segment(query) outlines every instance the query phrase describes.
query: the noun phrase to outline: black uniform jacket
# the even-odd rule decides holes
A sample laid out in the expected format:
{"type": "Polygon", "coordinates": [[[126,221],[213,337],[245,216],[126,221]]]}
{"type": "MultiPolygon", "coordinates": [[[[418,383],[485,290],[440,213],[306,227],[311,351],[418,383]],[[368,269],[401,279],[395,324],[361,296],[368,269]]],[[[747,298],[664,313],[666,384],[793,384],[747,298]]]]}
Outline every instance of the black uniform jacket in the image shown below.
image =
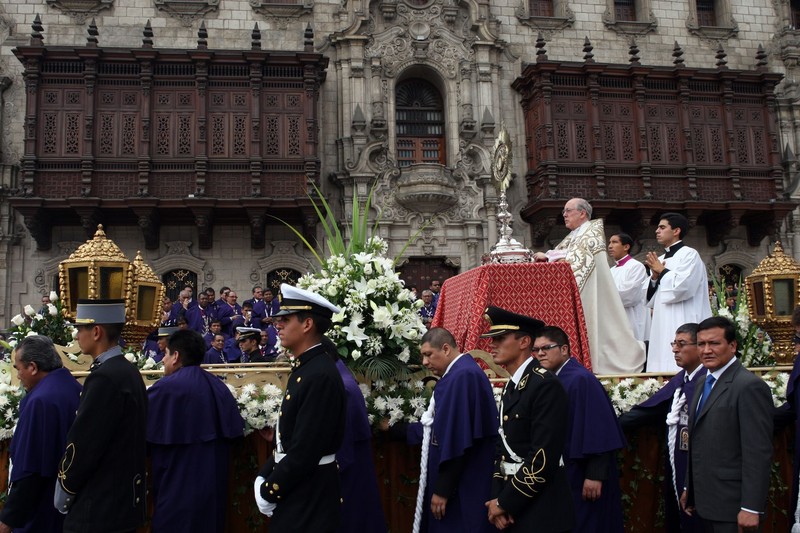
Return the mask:
{"type": "Polygon", "coordinates": [[[343,440],[345,419],[345,393],[342,380],[334,362],[334,357],[324,345],[317,345],[299,356],[299,364],[291,373],[281,407],[277,429],[285,457],[277,464],[274,456],[267,461],[259,474],[267,480],[261,487],[262,497],[269,502],[278,503],[268,527],[272,533],[324,533],[338,530],[341,504],[337,463],[319,464],[321,458],[337,452],[343,440]]]}
{"type": "Polygon", "coordinates": [[[513,517],[514,523],[508,531],[535,531],[541,533],[569,531],[574,525],[575,521],[571,496],[565,468],[560,464],[567,434],[569,399],[557,376],[541,367],[536,359],[532,359],[519,381],[513,389],[507,387],[502,398],[501,425],[511,450],[524,461],[515,476],[505,476],[501,470],[501,461],[511,461],[502,440],[498,438],[492,496],[498,498],[498,504],[513,517]]]}
{"type": "Polygon", "coordinates": [[[145,490],[145,467],[146,445],[145,434],[147,401],[145,387],[138,369],[119,354],[107,360],[95,367],[85,381],[75,421],[68,434],[65,454],[60,465],[59,480],[63,489],[73,497],[74,501],[65,519],[63,530],[84,533],[129,531],[144,523],[146,511],[145,490]]]}

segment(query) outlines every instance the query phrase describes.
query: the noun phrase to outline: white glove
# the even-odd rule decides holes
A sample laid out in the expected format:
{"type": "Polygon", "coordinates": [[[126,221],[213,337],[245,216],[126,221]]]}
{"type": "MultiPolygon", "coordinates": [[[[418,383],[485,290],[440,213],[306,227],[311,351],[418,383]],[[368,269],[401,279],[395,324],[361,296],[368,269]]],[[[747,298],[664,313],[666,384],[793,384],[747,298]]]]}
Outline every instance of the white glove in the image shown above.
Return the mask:
{"type": "Polygon", "coordinates": [[[262,476],[258,476],[254,483],[254,494],[256,502],[260,512],[268,517],[271,517],[277,505],[276,503],[271,503],[265,500],[261,495],[261,486],[267,481],[262,476]]]}

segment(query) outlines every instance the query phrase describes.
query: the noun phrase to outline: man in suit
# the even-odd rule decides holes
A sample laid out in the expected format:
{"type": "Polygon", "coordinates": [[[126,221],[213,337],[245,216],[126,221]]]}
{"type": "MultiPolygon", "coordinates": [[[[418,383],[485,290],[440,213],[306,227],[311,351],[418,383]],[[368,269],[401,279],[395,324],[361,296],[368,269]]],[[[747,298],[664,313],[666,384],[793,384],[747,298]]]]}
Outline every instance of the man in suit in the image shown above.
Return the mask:
{"type": "Polygon", "coordinates": [[[689,410],[689,456],[685,489],[681,497],[681,506],[687,514],[698,514],[706,532],[724,533],[759,529],[760,515],[765,511],[770,475],[770,464],[772,455],[773,405],[769,388],[762,380],[743,367],[736,357],[735,325],[724,317],[710,317],[699,324],[697,338],[703,365],[708,373],[700,383],[689,410]]]}
{"type": "Polygon", "coordinates": [[[676,363],[683,369],[655,394],[619,417],[620,425],[626,430],[632,430],[648,425],[666,423],[667,450],[667,467],[664,486],[664,501],[666,529],[668,533],[700,533],[702,527],[697,517],[680,512],[679,499],[684,487],[688,454],[689,430],[689,409],[699,381],[704,377],[706,372],[701,364],[700,351],[697,347],[697,332],[698,324],[694,323],[682,324],[676,331],[674,340],[671,344],[676,363]]]}
{"type": "Polygon", "coordinates": [[[486,317],[490,325],[489,331],[482,336],[491,338],[491,349],[494,362],[505,366],[511,377],[501,398],[499,440],[496,448],[491,500],[486,503],[489,521],[499,529],[507,529],[512,532],[535,531],[542,533],[567,532],[575,526],[575,519],[570,490],[562,459],[568,430],[569,400],[563,386],[555,375],[542,367],[531,355],[536,333],[545,325],[541,321],[491,306],[486,309],[486,317]]]}
{"type": "Polygon", "coordinates": [[[146,508],[145,487],[146,421],[147,399],[144,384],[137,368],[124,357],[118,343],[125,321],[125,300],[82,300],[78,301],[76,315],[77,341],[82,351],[94,359],[85,382],[75,420],[67,436],[66,450],[60,463],[55,499],[56,508],[65,515],[64,532],[96,533],[133,531],[145,521],[146,508]]]}
{"type": "Polygon", "coordinates": [[[284,297],[275,321],[282,345],[296,356],[297,364],[290,374],[275,430],[276,450],[262,468],[254,484],[255,499],[261,512],[272,517],[269,528],[272,533],[300,532],[333,533],[339,530],[341,507],[339,476],[335,456],[343,441],[346,412],[344,384],[334,362],[336,355],[328,342],[323,342],[324,333],[330,328],[332,315],[340,310],[319,294],[285,284],[280,288],[284,297]]]}

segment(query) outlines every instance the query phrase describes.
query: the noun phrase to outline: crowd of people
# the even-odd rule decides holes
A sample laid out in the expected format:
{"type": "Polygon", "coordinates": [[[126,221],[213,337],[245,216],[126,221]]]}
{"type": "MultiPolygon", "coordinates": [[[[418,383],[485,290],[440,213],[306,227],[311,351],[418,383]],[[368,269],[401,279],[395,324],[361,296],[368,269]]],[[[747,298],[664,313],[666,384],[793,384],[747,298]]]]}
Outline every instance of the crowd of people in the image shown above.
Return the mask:
{"type": "MultiPolygon", "coordinates": [[[[493,306],[485,308],[491,357],[511,375],[497,404],[488,378],[473,357],[460,351],[451,332],[432,325],[441,285],[437,279],[421,295],[420,315],[430,328],[419,341],[423,366],[439,378],[427,409],[418,423],[381,426],[389,436],[421,447],[420,478],[412,533],[508,531],[567,532],[622,532],[624,525],[616,454],[626,443],[623,431],[647,424],[665,425],[669,471],[665,480],[664,507],[668,532],[756,532],[766,511],[774,424],[798,423],[800,366],[796,365],[790,379],[787,405],[775,411],[768,386],[739,363],[734,323],[722,316],[711,317],[704,267],[698,274],[697,253],[681,243],[689,225],[680,214],[663,214],[655,233],[666,254],[648,254],[640,269],[630,256],[631,238],[620,232],[598,248],[598,225],[591,223],[591,205],[575,198],[564,207],[564,220],[572,231],[556,249],[538,259],[577,261],[574,271],[582,294],[605,292],[610,281],[619,289],[615,301],[623,322],[614,326],[629,332],[629,364],[645,365],[636,348],[649,339],[648,370],[678,371],[657,394],[618,418],[598,378],[572,356],[569,337],[562,329],[536,318],[493,306]],[[582,268],[605,257],[606,248],[615,260],[614,268],[582,268]]],[[[165,377],[146,390],[137,369],[123,357],[119,342],[126,311],[122,300],[79,300],[75,324],[79,347],[94,360],[83,387],[64,369],[51,340],[33,334],[16,346],[14,366],[26,391],[10,450],[12,465],[8,498],[0,516],[0,531],[132,531],[147,520],[145,462],[150,456],[153,509],[151,531],[224,531],[230,443],[243,435],[244,425],[232,395],[219,379],[199,367],[203,363],[274,361],[276,340],[295,357],[275,426],[259,432],[274,445],[274,452],[253,475],[253,502],[275,532],[386,533],[371,451],[371,431],[361,390],[325,335],[339,309],[320,294],[282,284],[280,301],[259,286],[240,307],[237,294],[225,286],[217,300],[211,288],[196,296],[186,287],[175,304],[165,301],[162,326],[145,347],[163,362],[165,377]]],[[[793,316],[800,351],[800,307],[793,316]]],[[[598,328],[593,347],[604,345],[598,328]]]]}

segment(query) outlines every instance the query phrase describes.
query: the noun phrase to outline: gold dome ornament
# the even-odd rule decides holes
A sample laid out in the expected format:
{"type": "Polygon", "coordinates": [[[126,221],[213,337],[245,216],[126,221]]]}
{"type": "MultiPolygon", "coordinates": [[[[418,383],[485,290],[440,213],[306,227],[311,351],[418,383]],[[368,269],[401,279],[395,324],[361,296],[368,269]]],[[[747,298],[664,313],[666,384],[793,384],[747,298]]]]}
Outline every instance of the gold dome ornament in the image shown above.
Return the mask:
{"type": "Polygon", "coordinates": [[[129,299],[131,264],[127,257],[115,243],[107,238],[102,225],[98,225],[98,229],[92,239],[87,241],[59,265],[59,282],[62,299],[67,318],[74,318],[78,299],[86,298],[95,299],[129,299]]]}
{"type": "Polygon", "coordinates": [[[126,341],[139,343],[144,341],[148,334],[159,325],[162,301],[165,294],[165,287],[158,277],[149,265],[145,263],[140,251],[138,251],[132,265],[132,278],[130,298],[127,302],[127,322],[123,334],[126,341]]]}
{"type": "Polygon", "coordinates": [[[773,356],[778,364],[791,364],[795,356],[793,340],[795,329],[791,321],[793,311],[800,301],[800,263],[785,254],[780,241],[777,241],[773,250],[746,278],[746,287],[748,298],[748,310],[752,322],[766,331],[773,341],[773,356]]]}
{"type": "Polygon", "coordinates": [[[93,299],[124,299],[126,303],[126,326],[123,332],[123,337],[127,343],[141,342],[148,332],[158,326],[161,302],[164,292],[164,287],[158,277],[138,253],[135,261],[131,262],[117,245],[107,237],[102,225],[99,224],[94,237],[83,244],[66,259],[59,264],[59,286],[65,315],[68,320],[75,320],[77,301],[84,298],[93,299]]]}

